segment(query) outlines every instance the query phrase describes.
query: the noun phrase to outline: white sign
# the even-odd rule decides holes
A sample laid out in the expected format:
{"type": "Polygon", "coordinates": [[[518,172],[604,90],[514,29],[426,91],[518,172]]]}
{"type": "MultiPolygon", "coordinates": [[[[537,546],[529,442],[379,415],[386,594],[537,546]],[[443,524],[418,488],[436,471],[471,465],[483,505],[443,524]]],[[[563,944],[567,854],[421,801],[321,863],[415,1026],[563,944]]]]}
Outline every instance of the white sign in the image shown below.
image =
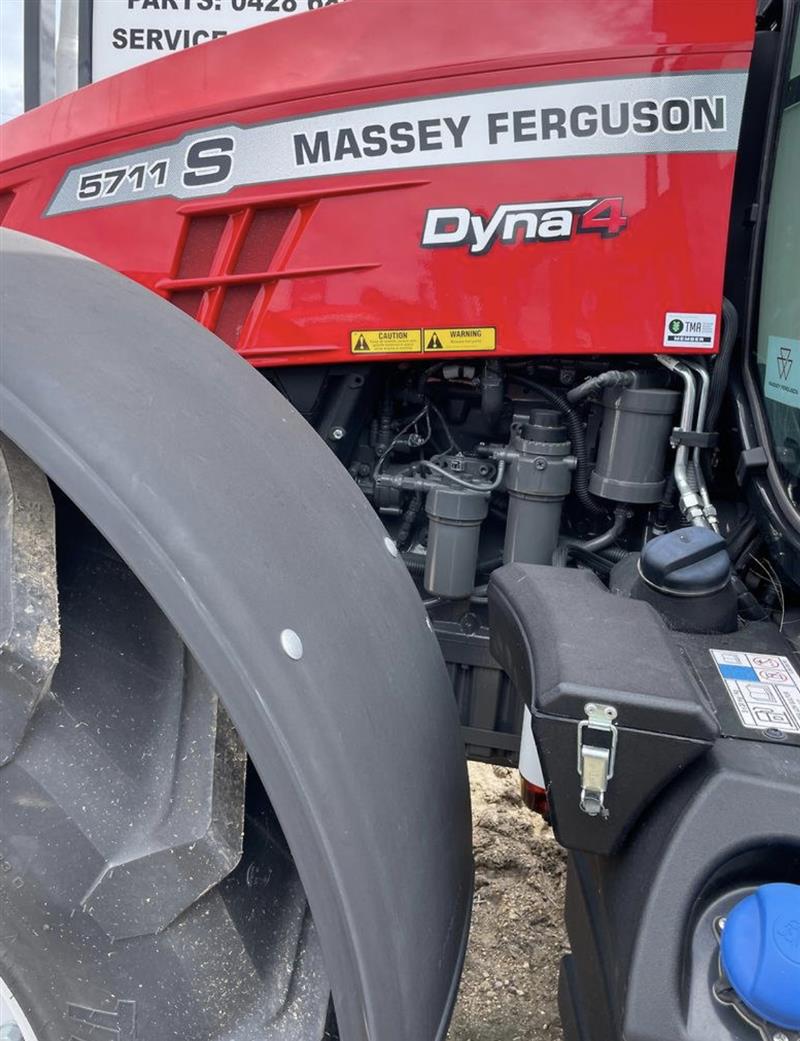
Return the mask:
{"type": "Polygon", "coordinates": [[[95,81],[167,55],[235,32],[299,13],[316,10],[344,0],[94,0],[92,26],[92,77],[95,81]]]}

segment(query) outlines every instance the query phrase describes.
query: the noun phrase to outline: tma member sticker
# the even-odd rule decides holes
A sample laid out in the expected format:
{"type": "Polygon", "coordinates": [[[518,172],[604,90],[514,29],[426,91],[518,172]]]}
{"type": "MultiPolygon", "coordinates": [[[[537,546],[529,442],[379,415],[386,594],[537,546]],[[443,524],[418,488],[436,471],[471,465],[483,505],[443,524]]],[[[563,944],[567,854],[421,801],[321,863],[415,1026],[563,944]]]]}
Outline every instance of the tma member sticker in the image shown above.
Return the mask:
{"type": "Polygon", "coordinates": [[[667,312],[665,317],[663,341],[663,346],[667,348],[672,347],[713,349],[715,342],[715,335],[717,318],[716,314],[673,312],[667,312]]]}

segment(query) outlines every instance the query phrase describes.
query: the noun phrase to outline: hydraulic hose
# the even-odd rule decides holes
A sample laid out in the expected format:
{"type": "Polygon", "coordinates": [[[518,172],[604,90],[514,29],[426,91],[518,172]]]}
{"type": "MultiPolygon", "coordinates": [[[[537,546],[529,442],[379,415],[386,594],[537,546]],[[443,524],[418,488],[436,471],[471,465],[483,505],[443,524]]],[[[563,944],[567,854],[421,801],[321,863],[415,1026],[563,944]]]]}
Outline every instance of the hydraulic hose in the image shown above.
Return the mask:
{"type": "Polygon", "coordinates": [[[734,343],[737,337],[739,322],[738,314],[735,307],[727,298],[723,298],[722,312],[723,324],[720,348],[711,376],[708,405],[706,417],[706,429],[714,431],[718,420],[727,388],[734,343]]]}
{"type": "MultiPolygon", "coordinates": [[[[699,446],[694,446],[692,453],[692,463],[689,469],[689,474],[694,476],[694,482],[690,481],[695,491],[699,494],[703,505],[704,512],[712,528],[719,534],[719,527],[716,510],[710,498],[705,479],[703,467],[702,450],[699,446]]],[[[700,394],[697,408],[696,429],[699,434],[704,433],[706,429],[708,402],[710,391],[710,379],[705,365],[696,361],[688,360],[684,363],[697,374],[700,384],[700,394]]]]}
{"type": "Polygon", "coordinates": [[[423,497],[421,492],[417,491],[414,494],[403,515],[400,527],[399,527],[396,540],[401,549],[405,548],[411,537],[419,514],[421,512],[423,504],[423,497]]]}
{"type": "Polygon", "coordinates": [[[596,391],[609,387],[630,386],[634,380],[634,373],[630,371],[608,370],[595,376],[590,377],[577,386],[572,388],[566,395],[566,400],[571,404],[577,404],[596,391]]]}
{"type": "Polygon", "coordinates": [[[629,551],[620,546],[608,546],[602,552],[602,556],[615,563],[620,561],[629,555],[629,551]]]}
{"type": "Polygon", "coordinates": [[[529,379],[515,374],[512,380],[538,394],[560,411],[564,417],[570,437],[572,452],[577,461],[573,482],[573,491],[577,499],[586,510],[595,515],[607,515],[607,510],[593,498],[588,489],[589,479],[589,466],[584,429],[579,415],[571,406],[565,396],[543,385],[529,379]]]}
{"type": "Polygon", "coordinates": [[[375,449],[378,456],[382,456],[387,452],[392,440],[392,408],[390,399],[387,396],[382,403],[380,412],[375,449]]]}
{"type": "MultiPolygon", "coordinates": [[[[709,526],[703,508],[702,501],[690,481],[689,472],[689,450],[687,444],[683,443],[678,445],[676,452],[673,473],[679,493],[679,502],[682,513],[691,524],[701,527],[709,526]]],[[[655,355],[658,361],[681,378],[685,386],[681,418],[681,430],[692,432],[695,428],[695,416],[697,396],[697,390],[692,370],[671,356],[655,355]]]]}
{"type": "Polygon", "coordinates": [[[610,528],[599,535],[587,540],[567,539],[562,541],[556,549],[553,555],[552,562],[554,566],[565,566],[568,558],[573,549],[585,552],[592,552],[596,553],[607,549],[615,544],[624,530],[627,522],[627,507],[619,506],[614,509],[614,521],[610,528]]]}
{"type": "Polygon", "coordinates": [[[738,565],[740,557],[758,534],[758,524],[754,516],[748,516],[738,528],[727,536],[728,551],[735,566],[738,565]]]}
{"type": "Polygon", "coordinates": [[[409,572],[413,576],[422,577],[425,570],[425,558],[419,559],[418,554],[413,554],[403,553],[403,560],[409,572]]]}
{"type": "Polygon", "coordinates": [[[504,459],[499,462],[496,475],[492,482],[486,483],[480,483],[466,480],[428,460],[421,460],[419,465],[458,485],[474,491],[485,492],[490,492],[499,487],[502,482],[506,467],[504,459]]]}
{"type": "Polygon", "coordinates": [[[654,524],[654,528],[659,531],[666,530],[668,520],[671,512],[674,506],[675,495],[677,487],[673,472],[670,472],[667,478],[664,491],[661,500],[656,508],[656,512],[654,524]]]}

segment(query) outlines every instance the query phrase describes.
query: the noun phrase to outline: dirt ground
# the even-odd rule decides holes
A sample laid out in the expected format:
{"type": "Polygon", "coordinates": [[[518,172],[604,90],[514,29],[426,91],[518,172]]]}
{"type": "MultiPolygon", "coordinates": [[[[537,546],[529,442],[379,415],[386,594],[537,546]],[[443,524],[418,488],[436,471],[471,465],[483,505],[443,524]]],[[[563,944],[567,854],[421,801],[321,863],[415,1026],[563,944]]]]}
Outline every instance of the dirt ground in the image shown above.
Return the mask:
{"type": "Polygon", "coordinates": [[[519,795],[519,776],[515,770],[481,764],[469,764],[473,809],[476,888],[471,937],[459,999],[447,1041],[562,1041],[556,998],[559,960],[566,947],[562,916],[566,864],[564,856],[544,822],[524,806],[519,795]]]}

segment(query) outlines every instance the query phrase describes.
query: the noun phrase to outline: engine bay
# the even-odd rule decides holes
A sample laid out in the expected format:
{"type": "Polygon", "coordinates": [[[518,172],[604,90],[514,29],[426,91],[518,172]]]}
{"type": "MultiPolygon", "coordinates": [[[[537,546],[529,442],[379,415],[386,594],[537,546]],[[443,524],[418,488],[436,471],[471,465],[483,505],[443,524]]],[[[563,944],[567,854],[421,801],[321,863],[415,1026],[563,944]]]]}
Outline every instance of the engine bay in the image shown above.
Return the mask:
{"type": "MultiPolygon", "coordinates": [[[[725,547],[734,565],[730,588],[723,602],[705,587],[691,590],[658,609],[673,612],[675,628],[692,628],[693,616],[708,630],[724,631],[738,618],[763,619],[783,602],[780,582],[770,562],[759,556],[760,535],[728,469],[720,464],[717,429],[727,376],[727,355],[736,333],[736,314],[726,305],[721,354],[712,369],[703,357],[579,358],[517,361],[456,359],[432,364],[392,363],[270,370],[265,373],[327,442],[378,513],[418,588],[443,651],[457,699],[468,753],[475,758],[516,764],[524,706],[490,652],[486,586],[494,570],[510,562],[589,570],[614,589],[640,581],[637,562],[642,549],[660,535],[690,527],[709,532],[708,556],[725,547]]],[[[649,583],[656,590],[664,576],[649,583]]]]}

